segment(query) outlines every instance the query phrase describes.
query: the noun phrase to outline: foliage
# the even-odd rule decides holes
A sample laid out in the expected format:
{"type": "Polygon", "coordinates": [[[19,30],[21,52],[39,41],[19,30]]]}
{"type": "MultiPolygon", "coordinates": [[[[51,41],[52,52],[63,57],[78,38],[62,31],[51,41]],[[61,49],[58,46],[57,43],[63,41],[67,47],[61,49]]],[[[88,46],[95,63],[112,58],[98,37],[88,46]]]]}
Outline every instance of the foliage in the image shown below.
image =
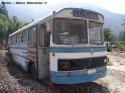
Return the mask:
{"type": "Polygon", "coordinates": [[[125,51],[125,42],[123,41],[119,41],[117,45],[117,46],[120,51],[125,51]]]}
{"type": "Polygon", "coordinates": [[[9,17],[7,13],[7,11],[5,7],[5,5],[1,4],[0,5],[0,41],[4,46],[5,47],[7,48],[7,45],[9,34],[15,31],[25,25],[23,24],[25,23],[23,23],[16,18],[18,17],[12,16],[14,17],[9,17]],[[5,43],[6,41],[6,45],[5,43]]]}
{"type": "Polygon", "coordinates": [[[125,31],[121,31],[123,32],[120,32],[119,39],[120,41],[124,41],[125,43],[125,31]]]}
{"type": "Polygon", "coordinates": [[[107,50],[110,51],[111,51],[111,49],[112,45],[116,44],[117,40],[117,38],[116,37],[110,29],[111,28],[104,28],[103,32],[104,30],[104,39],[107,43],[107,50]],[[110,47],[109,45],[110,43],[110,47]]]}
{"type": "Polygon", "coordinates": [[[125,19],[124,19],[122,24],[120,25],[123,27],[123,31],[125,31],[125,19]]]}
{"type": "Polygon", "coordinates": [[[120,25],[123,26],[123,31],[120,32],[119,37],[119,41],[118,45],[117,45],[119,50],[121,51],[125,51],[125,19],[123,20],[124,22],[120,25]]]}
{"type": "Polygon", "coordinates": [[[0,13],[6,15],[7,15],[7,11],[5,5],[4,4],[0,4],[0,13]]]}
{"type": "Polygon", "coordinates": [[[2,14],[0,14],[0,40],[3,40],[5,35],[6,35],[6,34],[8,30],[9,22],[6,15],[2,14]]]}
{"type": "Polygon", "coordinates": [[[104,40],[108,42],[109,42],[113,39],[111,38],[112,36],[112,30],[111,32],[110,28],[104,28],[103,32],[104,30],[104,40]]]}
{"type": "Polygon", "coordinates": [[[18,20],[16,16],[11,17],[13,18],[9,18],[9,28],[8,26],[9,30],[8,34],[9,32],[9,34],[15,31],[24,26],[24,22],[23,24],[22,22],[18,20]]]}

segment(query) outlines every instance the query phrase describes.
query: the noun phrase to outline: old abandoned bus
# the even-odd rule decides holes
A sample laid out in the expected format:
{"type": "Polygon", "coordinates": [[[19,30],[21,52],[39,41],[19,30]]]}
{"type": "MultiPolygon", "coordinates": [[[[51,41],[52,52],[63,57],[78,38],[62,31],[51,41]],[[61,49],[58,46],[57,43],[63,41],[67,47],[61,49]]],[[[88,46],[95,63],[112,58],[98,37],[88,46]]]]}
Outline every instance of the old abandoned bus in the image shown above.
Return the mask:
{"type": "Polygon", "coordinates": [[[50,78],[51,82],[57,84],[72,84],[90,82],[105,76],[107,71],[106,69],[106,65],[108,61],[107,55],[107,51],[103,38],[103,30],[102,32],[104,21],[104,17],[99,13],[92,11],[83,9],[75,8],[66,8],[64,9],[63,9],[58,12],[53,12],[53,14],[47,17],[42,18],[26,26],[11,34],[10,33],[9,40],[9,46],[14,62],[17,64],[26,71],[32,73],[33,77],[39,79],[50,78]]]}

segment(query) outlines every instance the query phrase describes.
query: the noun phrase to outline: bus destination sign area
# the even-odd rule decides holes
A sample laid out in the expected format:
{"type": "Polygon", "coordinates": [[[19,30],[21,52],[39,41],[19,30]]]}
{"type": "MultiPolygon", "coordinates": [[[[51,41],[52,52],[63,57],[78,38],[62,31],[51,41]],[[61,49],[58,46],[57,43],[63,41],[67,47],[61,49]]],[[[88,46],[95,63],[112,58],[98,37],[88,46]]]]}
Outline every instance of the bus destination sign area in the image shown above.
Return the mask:
{"type": "Polygon", "coordinates": [[[73,12],[73,16],[76,17],[81,17],[93,19],[98,20],[98,14],[96,12],[84,10],[85,9],[74,9],[73,12]]]}

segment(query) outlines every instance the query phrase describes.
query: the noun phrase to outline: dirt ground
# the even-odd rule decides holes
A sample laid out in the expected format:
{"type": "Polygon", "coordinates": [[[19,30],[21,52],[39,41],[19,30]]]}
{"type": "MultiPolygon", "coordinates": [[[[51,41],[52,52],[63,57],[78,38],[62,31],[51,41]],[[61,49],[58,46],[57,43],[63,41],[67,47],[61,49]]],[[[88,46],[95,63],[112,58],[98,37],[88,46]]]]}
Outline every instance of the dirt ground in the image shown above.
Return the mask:
{"type": "MultiPolygon", "coordinates": [[[[34,80],[29,75],[22,71],[20,71],[21,69],[16,65],[9,63],[4,60],[4,52],[2,51],[0,51],[0,93],[52,93],[51,90],[42,83],[34,80]]],[[[103,78],[99,79],[96,81],[91,83],[91,84],[95,84],[94,90],[97,90],[89,93],[125,93],[125,54],[120,53],[116,53],[114,52],[112,53],[108,53],[109,60],[110,60],[107,67],[108,71],[107,76],[103,78]],[[100,89],[97,89],[98,88],[100,89]]],[[[83,93],[85,92],[81,92],[79,93],[83,93]]],[[[68,91],[67,93],[69,93],[68,91]]]]}
{"type": "Polygon", "coordinates": [[[125,54],[123,53],[118,53],[114,52],[112,53],[108,53],[109,61],[108,65],[110,66],[107,67],[108,71],[107,76],[104,78],[98,80],[95,82],[99,83],[104,86],[108,88],[109,91],[110,89],[110,93],[125,93],[125,54]]]}

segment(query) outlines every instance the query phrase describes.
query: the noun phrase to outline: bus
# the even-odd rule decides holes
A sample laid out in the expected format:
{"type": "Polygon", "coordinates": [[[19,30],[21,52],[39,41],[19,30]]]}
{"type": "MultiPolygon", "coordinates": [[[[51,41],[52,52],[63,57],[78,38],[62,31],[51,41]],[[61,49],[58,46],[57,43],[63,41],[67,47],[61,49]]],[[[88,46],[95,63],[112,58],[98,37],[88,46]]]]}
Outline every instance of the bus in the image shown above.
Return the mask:
{"type": "Polygon", "coordinates": [[[47,16],[39,19],[20,29],[9,35],[9,46],[10,52],[12,55],[14,62],[27,72],[31,73],[32,77],[36,79],[50,79],[51,82],[57,84],[73,84],[89,82],[93,81],[106,76],[107,72],[106,66],[108,61],[107,54],[107,49],[104,42],[103,29],[104,19],[103,15],[94,11],[78,8],[65,8],[57,12],[54,11],[50,16],[47,16]]]}

